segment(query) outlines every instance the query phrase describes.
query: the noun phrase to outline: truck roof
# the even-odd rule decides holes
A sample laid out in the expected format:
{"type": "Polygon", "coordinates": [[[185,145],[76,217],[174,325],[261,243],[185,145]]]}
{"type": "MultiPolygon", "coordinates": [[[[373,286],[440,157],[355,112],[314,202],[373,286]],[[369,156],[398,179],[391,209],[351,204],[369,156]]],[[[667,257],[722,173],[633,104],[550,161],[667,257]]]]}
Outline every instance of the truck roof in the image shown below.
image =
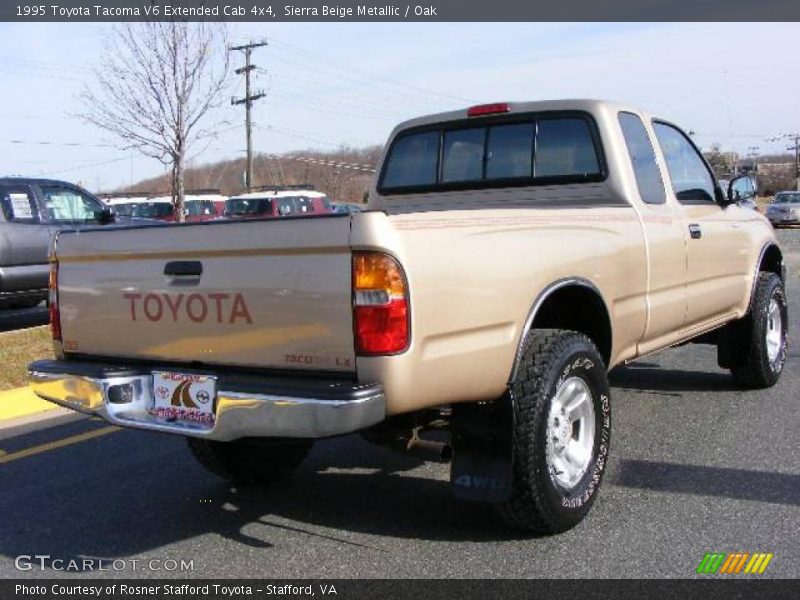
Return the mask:
{"type": "MultiPolygon", "coordinates": [[[[562,99],[558,100],[496,102],[476,105],[482,107],[492,105],[506,105],[509,110],[503,110],[501,114],[507,114],[550,111],[584,111],[594,114],[607,110],[615,112],[624,111],[638,113],[644,115],[645,113],[639,109],[619,102],[597,99],[562,99]]],[[[469,110],[476,107],[468,107],[462,109],[432,114],[419,117],[402,122],[393,129],[392,136],[399,131],[415,127],[444,122],[462,120],[469,118],[469,110]]],[[[481,118],[473,116],[476,120],[481,118]]]]}

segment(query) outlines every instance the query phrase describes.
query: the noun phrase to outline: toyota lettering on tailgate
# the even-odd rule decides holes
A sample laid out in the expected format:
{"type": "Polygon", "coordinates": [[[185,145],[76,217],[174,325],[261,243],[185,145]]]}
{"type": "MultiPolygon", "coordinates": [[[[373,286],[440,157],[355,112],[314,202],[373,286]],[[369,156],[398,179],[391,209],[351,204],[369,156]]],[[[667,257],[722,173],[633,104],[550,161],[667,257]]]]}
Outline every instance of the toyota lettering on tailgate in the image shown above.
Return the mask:
{"type": "Polygon", "coordinates": [[[210,320],[219,323],[235,324],[241,322],[252,324],[252,317],[242,293],[211,293],[205,294],[197,293],[185,294],[149,293],[126,293],[122,296],[130,302],[130,316],[133,321],[141,320],[142,315],[147,321],[156,322],[169,318],[174,322],[187,319],[195,323],[202,323],[210,320]]]}

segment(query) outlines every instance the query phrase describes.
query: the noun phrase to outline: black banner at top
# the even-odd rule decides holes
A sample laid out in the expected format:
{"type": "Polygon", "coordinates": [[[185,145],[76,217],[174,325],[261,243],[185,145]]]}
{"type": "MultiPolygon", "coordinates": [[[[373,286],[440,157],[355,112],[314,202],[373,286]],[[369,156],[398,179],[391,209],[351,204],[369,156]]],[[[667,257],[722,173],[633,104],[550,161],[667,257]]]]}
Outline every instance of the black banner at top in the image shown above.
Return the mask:
{"type": "Polygon", "coordinates": [[[658,0],[312,0],[5,0],[0,5],[0,20],[23,22],[111,22],[179,19],[197,21],[262,22],[457,22],[560,21],[583,22],[685,21],[746,22],[800,21],[800,2],[795,0],[658,0]]]}

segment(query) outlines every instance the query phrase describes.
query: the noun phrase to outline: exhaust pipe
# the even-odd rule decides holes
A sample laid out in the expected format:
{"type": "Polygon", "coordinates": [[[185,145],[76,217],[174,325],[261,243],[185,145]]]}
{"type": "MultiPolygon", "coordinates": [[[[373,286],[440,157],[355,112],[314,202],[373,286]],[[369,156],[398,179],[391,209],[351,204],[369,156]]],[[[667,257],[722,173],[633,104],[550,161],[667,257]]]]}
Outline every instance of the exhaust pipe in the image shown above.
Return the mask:
{"type": "Polygon", "coordinates": [[[415,435],[409,439],[406,445],[406,451],[411,454],[428,460],[432,459],[442,463],[450,462],[452,458],[452,447],[446,443],[422,439],[417,436],[415,431],[415,435]]]}

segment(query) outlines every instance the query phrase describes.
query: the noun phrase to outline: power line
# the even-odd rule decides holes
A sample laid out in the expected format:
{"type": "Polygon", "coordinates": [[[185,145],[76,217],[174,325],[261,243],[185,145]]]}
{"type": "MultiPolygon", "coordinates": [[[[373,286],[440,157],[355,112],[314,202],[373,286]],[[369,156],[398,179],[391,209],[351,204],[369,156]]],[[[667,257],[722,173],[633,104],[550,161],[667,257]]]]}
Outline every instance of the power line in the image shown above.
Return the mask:
{"type": "Polygon", "coordinates": [[[38,176],[44,176],[48,175],[59,174],[77,171],[88,168],[91,168],[105,165],[120,162],[124,160],[129,160],[128,156],[123,157],[90,164],[83,165],[66,169],[56,170],[45,172],[40,172],[38,176]]]}
{"type": "Polygon", "coordinates": [[[388,77],[382,74],[374,73],[349,65],[344,64],[306,49],[274,38],[269,39],[275,44],[285,46],[296,53],[302,53],[310,56],[316,61],[321,61],[336,66],[348,72],[360,72],[372,82],[378,81],[390,86],[398,87],[404,91],[411,90],[416,90],[417,92],[442,99],[453,100],[470,103],[475,101],[470,99],[451,94],[437,92],[388,77]]]}
{"type": "Polygon", "coordinates": [[[14,140],[0,141],[2,143],[20,145],[38,145],[53,146],[76,147],[87,147],[104,148],[117,147],[111,144],[91,144],[76,142],[62,142],[40,141],[14,140]]]}

